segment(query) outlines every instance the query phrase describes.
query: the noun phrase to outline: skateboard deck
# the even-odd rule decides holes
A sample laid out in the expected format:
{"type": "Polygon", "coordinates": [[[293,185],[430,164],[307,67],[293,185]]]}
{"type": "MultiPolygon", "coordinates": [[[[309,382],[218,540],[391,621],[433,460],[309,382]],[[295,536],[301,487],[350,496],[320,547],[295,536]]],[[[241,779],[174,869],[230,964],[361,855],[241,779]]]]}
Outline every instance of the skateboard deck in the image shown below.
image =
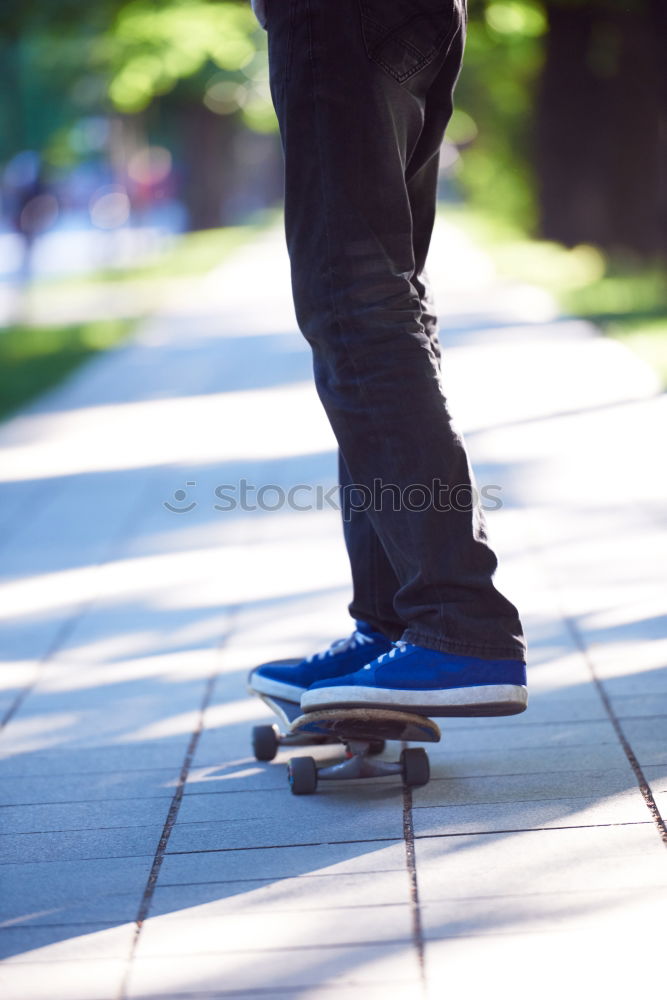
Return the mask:
{"type": "Polygon", "coordinates": [[[413,742],[439,742],[442,735],[437,724],[427,717],[392,709],[364,708],[351,708],[349,709],[330,709],[299,714],[291,723],[290,733],[294,735],[324,735],[336,738],[342,742],[353,740],[362,742],[379,740],[413,742]]]}
{"type": "MultiPolygon", "coordinates": [[[[256,759],[265,762],[274,759],[280,747],[330,743],[345,744],[344,759],[320,767],[314,758],[308,756],[292,758],[288,765],[288,779],[292,793],[298,795],[313,794],[320,780],[374,778],[398,775],[406,787],[417,787],[427,783],[430,775],[428,756],[422,748],[402,748],[399,760],[391,761],[378,757],[384,750],[386,741],[433,743],[440,741],[441,733],[437,724],[428,717],[395,709],[367,708],[333,709],[304,713],[299,705],[276,696],[253,691],[281,721],[284,731],[276,725],[260,725],[253,728],[252,744],[256,759]]],[[[301,661],[294,659],[271,661],[283,665],[292,665],[301,661]]]]}
{"type": "Polygon", "coordinates": [[[291,702],[272,696],[260,693],[258,696],[274,713],[288,730],[294,721],[303,713],[299,704],[291,702]]]}

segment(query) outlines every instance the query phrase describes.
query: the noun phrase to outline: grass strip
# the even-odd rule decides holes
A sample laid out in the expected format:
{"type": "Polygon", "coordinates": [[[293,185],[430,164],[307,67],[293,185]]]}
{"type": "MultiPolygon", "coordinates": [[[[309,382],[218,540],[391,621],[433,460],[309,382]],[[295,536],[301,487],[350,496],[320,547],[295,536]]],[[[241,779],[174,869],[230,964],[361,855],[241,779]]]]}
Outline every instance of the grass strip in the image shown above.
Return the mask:
{"type": "Polygon", "coordinates": [[[0,419],[4,418],[26,403],[57,384],[88,358],[115,345],[129,335],[137,320],[124,318],[111,320],[98,320],[65,325],[37,326],[14,325],[0,329],[0,419]]]}
{"type": "Polygon", "coordinates": [[[569,248],[556,243],[532,239],[519,230],[468,207],[446,207],[442,215],[458,225],[488,253],[501,277],[542,287],[552,294],[564,313],[584,318],[594,323],[606,334],[620,341],[654,368],[667,389],[667,268],[664,260],[648,263],[622,255],[610,256],[593,246],[585,245],[569,248]]]}
{"type": "MultiPolygon", "coordinates": [[[[118,344],[132,332],[145,313],[141,315],[105,320],[98,319],[59,325],[14,324],[0,329],[0,420],[5,418],[46,390],[51,389],[89,358],[118,344]]],[[[155,305],[160,304],[159,290],[172,279],[197,277],[216,267],[237,249],[253,238],[274,219],[268,214],[252,224],[193,232],[176,237],[152,259],[134,267],[116,267],[93,271],[86,275],[36,280],[26,291],[27,300],[51,293],[72,293],[101,284],[113,283],[121,296],[124,286],[130,293],[134,282],[150,280],[155,282],[155,305]]]]}

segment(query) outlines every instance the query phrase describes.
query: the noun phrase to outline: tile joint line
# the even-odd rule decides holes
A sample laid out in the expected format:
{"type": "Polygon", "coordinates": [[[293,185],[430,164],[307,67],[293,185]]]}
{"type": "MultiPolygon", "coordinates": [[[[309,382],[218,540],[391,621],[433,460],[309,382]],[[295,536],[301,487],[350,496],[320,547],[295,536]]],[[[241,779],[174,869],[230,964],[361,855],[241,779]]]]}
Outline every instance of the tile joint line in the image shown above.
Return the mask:
{"type": "Polygon", "coordinates": [[[212,698],[219,671],[217,671],[208,678],[201,703],[196,727],[191,735],[181,767],[177,784],[155,853],[150,871],[135,920],[136,928],[125,972],[118,996],[119,1000],[124,1000],[127,994],[130,970],[141,932],[144,920],[147,918],[170,836],[181,806],[187,780],[204,726],[204,717],[212,698]]]}
{"type": "Polygon", "coordinates": [[[575,643],[582,654],[598,693],[628,761],[634,773],[642,796],[663,843],[667,848],[667,825],[658,807],[647,779],[618,718],[602,681],[598,676],[596,669],[582,636],[574,620],[567,614],[563,612],[563,619],[575,643]]]}
{"type": "MultiPolygon", "coordinates": [[[[406,859],[406,865],[409,882],[410,899],[412,923],[412,938],[416,953],[422,990],[426,988],[424,953],[425,948],[421,915],[416,863],[415,843],[412,810],[412,790],[409,786],[403,785],[403,830],[406,859]]],[[[405,742],[401,746],[406,747],[405,742]]]]}

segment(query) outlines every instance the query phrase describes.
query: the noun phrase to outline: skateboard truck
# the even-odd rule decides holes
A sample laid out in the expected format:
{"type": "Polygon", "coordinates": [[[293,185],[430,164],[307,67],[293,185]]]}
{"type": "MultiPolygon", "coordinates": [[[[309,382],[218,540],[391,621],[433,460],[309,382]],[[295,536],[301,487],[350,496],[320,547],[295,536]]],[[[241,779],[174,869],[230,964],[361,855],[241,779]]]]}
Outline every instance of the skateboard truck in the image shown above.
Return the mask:
{"type": "Polygon", "coordinates": [[[428,756],[423,748],[403,748],[398,761],[372,760],[374,744],[386,740],[425,742],[437,742],[440,738],[440,728],[428,718],[394,710],[362,709],[336,709],[305,713],[292,722],[290,733],[295,736],[317,734],[331,738],[345,746],[345,758],[339,762],[318,767],[314,758],[306,756],[292,758],[288,765],[288,778],[292,794],[303,795],[315,793],[319,780],[359,779],[400,775],[405,786],[416,787],[426,784],[431,776],[428,756]]]}
{"type": "MultiPolygon", "coordinates": [[[[281,747],[311,746],[336,743],[340,742],[336,737],[325,734],[313,733],[294,733],[290,731],[291,725],[301,714],[301,709],[298,704],[263,694],[258,695],[278,718],[283,725],[265,724],[254,726],[252,732],[252,747],[255,758],[262,762],[268,762],[274,759],[281,747]]],[[[370,743],[369,754],[381,754],[386,744],[383,739],[372,739],[370,743]]]]}

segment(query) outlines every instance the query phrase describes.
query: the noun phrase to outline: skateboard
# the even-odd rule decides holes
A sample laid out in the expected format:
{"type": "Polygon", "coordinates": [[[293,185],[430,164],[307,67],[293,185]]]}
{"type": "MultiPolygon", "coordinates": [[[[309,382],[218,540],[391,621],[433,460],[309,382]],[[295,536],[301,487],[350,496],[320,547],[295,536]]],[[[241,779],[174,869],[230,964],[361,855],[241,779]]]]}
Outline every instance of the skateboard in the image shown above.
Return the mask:
{"type": "Polygon", "coordinates": [[[403,748],[397,761],[371,760],[373,743],[388,741],[417,742],[439,742],[441,735],[438,725],[429,718],[394,709],[360,708],[318,710],[302,714],[293,720],[289,734],[299,737],[322,736],[334,739],[345,746],[345,758],[338,763],[318,767],[313,757],[304,756],[291,759],[288,766],[288,779],[292,793],[296,795],[312,794],[316,791],[319,780],[352,779],[400,775],[405,786],[414,787],[425,785],[431,776],[428,756],[424,748],[403,748]]]}
{"type": "MultiPolygon", "coordinates": [[[[295,733],[291,731],[292,724],[302,713],[300,705],[280,698],[252,691],[256,695],[271,709],[278,718],[280,725],[259,725],[252,728],[252,747],[255,758],[259,761],[268,762],[274,759],[281,746],[308,746],[338,743],[338,737],[324,733],[295,733]]],[[[372,754],[382,753],[385,744],[383,739],[374,738],[368,751],[372,754]]],[[[301,662],[300,658],[271,661],[286,666],[294,665],[301,662]]]]}

